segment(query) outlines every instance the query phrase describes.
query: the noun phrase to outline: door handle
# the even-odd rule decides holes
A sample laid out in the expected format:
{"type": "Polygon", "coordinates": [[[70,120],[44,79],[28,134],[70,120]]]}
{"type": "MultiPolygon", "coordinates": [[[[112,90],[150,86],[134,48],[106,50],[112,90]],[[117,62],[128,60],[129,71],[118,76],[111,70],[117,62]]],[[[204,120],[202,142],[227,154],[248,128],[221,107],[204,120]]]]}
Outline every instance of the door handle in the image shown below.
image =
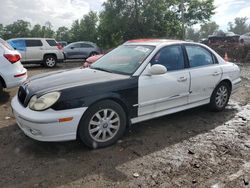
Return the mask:
{"type": "Polygon", "coordinates": [[[181,77],[176,81],[180,82],[184,82],[187,81],[187,77],[181,77]]]}
{"type": "Polygon", "coordinates": [[[220,72],[215,72],[211,75],[216,76],[217,76],[221,74],[220,72]]]}

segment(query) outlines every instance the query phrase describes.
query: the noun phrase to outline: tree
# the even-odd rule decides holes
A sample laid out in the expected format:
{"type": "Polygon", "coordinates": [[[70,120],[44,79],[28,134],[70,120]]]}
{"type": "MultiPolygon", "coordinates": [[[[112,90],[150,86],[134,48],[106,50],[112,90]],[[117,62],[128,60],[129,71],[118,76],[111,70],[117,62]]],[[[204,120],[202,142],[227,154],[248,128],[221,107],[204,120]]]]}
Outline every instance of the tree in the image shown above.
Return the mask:
{"type": "Polygon", "coordinates": [[[30,32],[30,36],[33,37],[43,37],[42,29],[41,25],[38,24],[34,25],[34,26],[30,32]]]}
{"type": "Polygon", "coordinates": [[[97,32],[97,26],[98,20],[99,20],[96,12],[91,11],[86,15],[84,15],[82,19],[78,20],[75,20],[72,25],[70,32],[71,32],[71,41],[80,41],[78,40],[85,41],[89,41],[94,42],[96,43],[98,39],[97,32]]]}
{"type": "Polygon", "coordinates": [[[71,28],[70,33],[71,31],[71,39],[70,41],[72,42],[79,41],[81,36],[80,27],[79,20],[75,20],[72,25],[71,28]]]}
{"type": "Polygon", "coordinates": [[[52,26],[53,27],[51,23],[52,22],[47,21],[43,27],[42,25],[42,33],[43,37],[51,38],[54,37],[55,32],[52,30],[52,26]]]}
{"type": "Polygon", "coordinates": [[[92,11],[91,10],[88,14],[83,17],[84,18],[80,20],[80,25],[81,37],[79,37],[83,40],[86,40],[94,42],[97,42],[97,27],[98,17],[96,13],[92,11]]]}
{"type": "Polygon", "coordinates": [[[21,37],[29,37],[30,35],[30,23],[26,21],[22,20],[18,20],[13,23],[6,26],[5,25],[3,36],[4,39],[14,38],[21,37]]]}
{"type": "Polygon", "coordinates": [[[199,41],[200,37],[200,32],[195,30],[196,29],[194,29],[190,27],[188,29],[187,27],[186,34],[186,39],[191,40],[197,42],[199,41]]]}
{"type": "Polygon", "coordinates": [[[216,31],[218,31],[219,27],[220,26],[215,23],[217,22],[207,22],[209,23],[202,24],[200,30],[200,37],[202,38],[206,38],[210,35],[211,35],[216,31]]]}
{"type": "MultiPolygon", "coordinates": [[[[100,43],[106,47],[111,47],[121,43],[126,40],[135,38],[154,37],[160,38],[162,37],[181,38],[182,34],[181,24],[182,26],[181,17],[180,0],[158,0],[157,2],[153,0],[107,0],[103,5],[104,9],[100,15],[99,35],[101,39],[100,43]]],[[[206,22],[214,12],[213,0],[202,0],[204,1],[196,0],[183,0],[185,8],[184,15],[185,21],[185,25],[190,26],[194,24],[206,22]]]]}
{"type": "Polygon", "coordinates": [[[4,28],[3,24],[0,24],[0,37],[3,37],[4,32],[4,28]]]}
{"type": "Polygon", "coordinates": [[[250,32],[250,25],[248,26],[246,22],[247,22],[248,19],[245,17],[237,17],[236,19],[235,17],[234,23],[230,22],[228,24],[228,28],[229,26],[228,30],[240,35],[244,34],[248,32],[250,32]]]}
{"type": "Polygon", "coordinates": [[[56,32],[56,39],[59,41],[65,41],[70,42],[70,32],[68,28],[63,26],[64,27],[59,27],[56,32]]]}

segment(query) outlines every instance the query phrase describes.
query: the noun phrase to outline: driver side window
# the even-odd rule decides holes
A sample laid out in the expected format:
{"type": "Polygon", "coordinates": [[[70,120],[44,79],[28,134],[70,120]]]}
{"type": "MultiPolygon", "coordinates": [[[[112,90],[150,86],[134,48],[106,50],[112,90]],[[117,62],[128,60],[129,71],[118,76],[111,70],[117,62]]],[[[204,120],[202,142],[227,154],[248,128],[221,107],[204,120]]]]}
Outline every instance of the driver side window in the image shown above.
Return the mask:
{"type": "Polygon", "coordinates": [[[162,48],[154,57],[151,61],[151,65],[158,64],[162,65],[166,67],[168,71],[172,71],[184,69],[185,65],[184,64],[184,59],[181,46],[168,46],[163,48],[162,48]]]}

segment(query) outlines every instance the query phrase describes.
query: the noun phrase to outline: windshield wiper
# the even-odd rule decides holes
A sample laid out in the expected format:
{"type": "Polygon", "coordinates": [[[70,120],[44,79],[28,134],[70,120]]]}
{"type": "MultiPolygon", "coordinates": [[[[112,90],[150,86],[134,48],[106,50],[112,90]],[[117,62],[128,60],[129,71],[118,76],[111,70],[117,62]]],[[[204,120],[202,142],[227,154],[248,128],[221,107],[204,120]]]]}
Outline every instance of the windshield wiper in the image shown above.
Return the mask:
{"type": "Polygon", "coordinates": [[[110,70],[104,69],[100,67],[92,67],[92,66],[89,68],[102,71],[112,73],[114,73],[110,70]]]}

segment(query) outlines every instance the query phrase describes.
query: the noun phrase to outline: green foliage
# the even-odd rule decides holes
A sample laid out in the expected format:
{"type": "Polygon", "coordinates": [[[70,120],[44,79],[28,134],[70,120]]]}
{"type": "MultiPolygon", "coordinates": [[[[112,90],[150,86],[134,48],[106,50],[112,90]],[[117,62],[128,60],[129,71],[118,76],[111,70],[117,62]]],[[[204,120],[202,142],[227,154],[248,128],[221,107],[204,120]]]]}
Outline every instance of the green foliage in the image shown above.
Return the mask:
{"type": "MultiPolygon", "coordinates": [[[[129,39],[138,38],[181,38],[182,34],[180,0],[156,0],[158,1],[150,0],[109,0],[103,4],[104,9],[100,16],[99,34],[101,39],[100,42],[105,48],[115,46],[129,39]]],[[[184,2],[185,12],[184,10],[185,24],[187,27],[199,23],[203,23],[209,20],[215,8],[213,4],[213,0],[202,0],[204,1],[196,0],[185,0],[184,2]]]]}
{"type": "Polygon", "coordinates": [[[205,23],[210,20],[211,17],[214,13],[215,8],[214,3],[213,5],[214,0],[184,0],[184,4],[185,8],[184,15],[185,21],[188,26],[191,26],[195,24],[201,23],[205,23]]]}
{"type": "Polygon", "coordinates": [[[30,36],[30,23],[26,21],[22,20],[18,20],[13,23],[5,26],[4,29],[3,36],[1,36],[5,39],[21,37],[25,37],[30,36]]]}
{"type": "MultiPolygon", "coordinates": [[[[114,47],[122,43],[127,40],[137,38],[182,38],[182,24],[188,27],[198,23],[206,23],[214,13],[214,9],[213,0],[130,0],[108,0],[103,3],[103,10],[98,16],[96,12],[91,11],[81,19],[75,20],[72,24],[71,28],[63,27],[59,27],[56,32],[53,31],[51,22],[46,22],[44,26],[37,24],[31,28],[30,23],[22,20],[20,20],[4,27],[0,25],[0,34],[5,39],[17,37],[54,37],[58,40],[63,40],[68,42],[81,41],[91,41],[96,43],[106,49],[114,47]],[[183,14],[185,19],[182,21],[181,6],[181,2],[183,2],[184,8],[183,14]]],[[[187,31],[191,34],[191,30],[187,31]]]]}
{"type": "Polygon", "coordinates": [[[3,37],[4,32],[4,28],[3,24],[0,24],[0,37],[3,37]]]}
{"type": "Polygon", "coordinates": [[[206,38],[210,35],[211,35],[216,31],[218,31],[219,27],[220,26],[215,23],[217,22],[207,22],[209,23],[202,24],[200,30],[200,38],[206,38]]]}
{"type": "Polygon", "coordinates": [[[56,38],[55,36],[56,40],[61,41],[65,41],[69,42],[71,40],[70,37],[70,30],[66,27],[62,26],[64,27],[59,27],[56,32],[56,38]]]}
{"type": "Polygon", "coordinates": [[[247,24],[247,20],[249,20],[245,17],[237,17],[236,19],[235,17],[234,23],[230,22],[228,24],[229,28],[228,30],[233,32],[237,34],[244,34],[248,32],[250,32],[250,25],[247,24]]]}
{"type": "Polygon", "coordinates": [[[194,29],[190,27],[188,29],[187,27],[186,34],[186,40],[190,40],[196,42],[198,42],[200,39],[200,32],[195,30],[196,29],[194,29]]]}

